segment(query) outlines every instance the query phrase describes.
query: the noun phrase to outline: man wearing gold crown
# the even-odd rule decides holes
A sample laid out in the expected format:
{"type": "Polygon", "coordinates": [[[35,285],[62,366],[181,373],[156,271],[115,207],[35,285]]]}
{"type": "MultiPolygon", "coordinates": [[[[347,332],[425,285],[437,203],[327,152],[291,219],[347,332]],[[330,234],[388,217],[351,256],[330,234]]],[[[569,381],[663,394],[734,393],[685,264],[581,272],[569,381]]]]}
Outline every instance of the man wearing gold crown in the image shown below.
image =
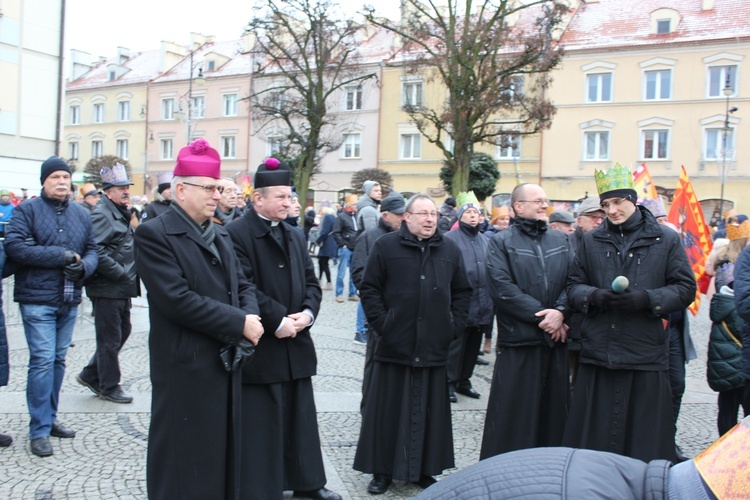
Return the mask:
{"type": "Polygon", "coordinates": [[[637,197],[630,170],[617,164],[607,172],[595,171],[595,177],[602,208],[608,217],[598,229],[584,234],[570,270],[568,282],[568,299],[571,306],[586,315],[582,323],[582,343],[578,379],[563,441],[564,446],[612,452],[647,461],[657,459],[675,460],[674,428],[668,370],[668,336],[666,328],[669,313],[686,309],[695,296],[696,282],[677,233],[658,224],[648,209],[636,205],[637,197]],[[612,281],[622,276],[629,282],[622,288],[612,281]]]}

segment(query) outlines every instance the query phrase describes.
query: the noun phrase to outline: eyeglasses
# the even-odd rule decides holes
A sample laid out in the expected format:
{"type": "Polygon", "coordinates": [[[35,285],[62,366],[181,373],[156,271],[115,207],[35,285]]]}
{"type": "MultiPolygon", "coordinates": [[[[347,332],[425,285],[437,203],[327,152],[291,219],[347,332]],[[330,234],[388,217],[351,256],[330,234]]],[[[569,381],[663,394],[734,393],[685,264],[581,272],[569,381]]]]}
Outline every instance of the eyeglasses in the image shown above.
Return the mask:
{"type": "Polygon", "coordinates": [[[605,216],[604,215],[594,214],[581,214],[589,218],[596,220],[602,220],[602,222],[605,218],[605,216]]]}
{"type": "Polygon", "coordinates": [[[618,206],[627,200],[624,198],[615,198],[610,201],[604,201],[600,203],[600,206],[604,209],[608,209],[611,205],[618,206]]]}
{"type": "Polygon", "coordinates": [[[208,194],[212,195],[217,190],[219,194],[223,194],[224,190],[224,186],[216,185],[204,185],[196,184],[188,182],[183,182],[183,184],[201,188],[208,194]]]}
{"type": "Polygon", "coordinates": [[[439,214],[435,211],[429,212],[425,211],[422,211],[418,212],[409,212],[409,213],[419,217],[422,218],[436,218],[439,214]]]}
{"type": "Polygon", "coordinates": [[[546,198],[545,199],[527,200],[517,200],[517,202],[524,202],[533,203],[540,206],[543,205],[548,205],[550,204],[550,200],[546,198]]]}

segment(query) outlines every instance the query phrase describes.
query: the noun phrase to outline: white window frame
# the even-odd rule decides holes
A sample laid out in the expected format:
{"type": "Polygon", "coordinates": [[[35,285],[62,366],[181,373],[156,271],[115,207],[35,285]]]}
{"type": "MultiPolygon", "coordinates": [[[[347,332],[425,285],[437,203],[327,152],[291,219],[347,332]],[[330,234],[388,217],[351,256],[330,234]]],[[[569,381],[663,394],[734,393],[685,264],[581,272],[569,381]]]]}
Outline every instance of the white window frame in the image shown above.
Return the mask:
{"type": "Polygon", "coordinates": [[[344,111],[355,111],[362,110],[363,104],[363,89],[361,85],[353,85],[345,88],[346,93],[345,94],[344,111]]]}
{"type": "Polygon", "coordinates": [[[343,133],[342,152],[342,158],[351,159],[358,159],[362,157],[361,153],[362,149],[362,134],[358,132],[343,133]]]}
{"type": "Polygon", "coordinates": [[[399,155],[401,160],[412,160],[421,159],[421,145],[422,135],[417,132],[401,132],[399,139],[399,155]]]}
{"type": "Polygon", "coordinates": [[[104,123],[105,117],[105,107],[104,103],[94,103],[93,108],[93,123],[104,123]]]}
{"type": "Polygon", "coordinates": [[[281,137],[267,137],[267,150],[268,156],[276,156],[283,151],[285,146],[284,143],[284,139],[281,137]]]}
{"type": "MultiPolygon", "coordinates": [[[[522,139],[521,135],[515,135],[507,134],[511,142],[511,145],[507,147],[496,146],[495,151],[495,158],[499,160],[510,160],[521,157],[521,151],[522,139]]],[[[501,136],[501,141],[507,136],[505,135],[501,136]]]]}
{"type": "Polygon", "coordinates": [[[402,106],[407,106],[409,105],[417,107],[423,106],[424,94],[423,80],[408,80],[402,82],[402,97],[401,102],[402,106]]]}
{"type": "Polygon", "coordinates": [[[175,98],[163,98],[161,105],[161,114],[163,120],[175,120],[175,98]]]}
{"type": "Polygon", "coordinates": [[[128,159],[129,155],[129,143],[128,139],[116,139],[116,148],[117,156],[122,159],[128,159]]]}
{"type": "Polygon", "coordinates": [[[223,104],[224,102],[223,111],[223,116],[229,117],[230,116],[238,116],[238,95],[235,93],[231,94],[225,94],[223,97],[223,104]]]}
{"type": "MultiPolygon", "coordinates": [[[[703,157],[704,161],[724,161],[723,144],[723,136],[724,128],[719,126],[709,127],[704,127],[703,138],[703,157]],[[715,153],[713,156],[709,155],[709,147],[712,146],[715,153]],[[710,145],[712,141],[715,144],[710,145]],[[715,137],[711,140],[711,136],[715,137]]],[[[726,161],[733,161],[736,153],[735,144],[736,130],[735,126],[730,125],[728,129],[727,144],[727,152],[726,161]]]]}
{"type": "Polygon", "coordinates": [[[91,158],[101,158],[103,155],[103,141],[100,139],[96,139],[91,141],[91,158]]]}
{"type": "Polygon", "coordinates": [[[68,141],[68,159],[72,161],[74,160],[78,160],[80,151],[79,142],[77,141],[68,141]]]}
{"type": "Polygon", "coordinates": [[[664,161],[669,160],[671,147],[671,129],[667,128],[651,128],[647,129],[642,129],[640,136],[640,151],[641,161],[664,161]],[[664,155],[659,155],[660,145],[661,143],[660,138],[665,136],[665,146],[664,155]],[[651,156],[647,155],[647,141],[650,137],[652,142],[652,151],[651,156]]]}
{"type": "Polygon", "coordinates": [[[273,109],[279,111],[283,110],[285,102],[285,96],[283,90],[275,90],[269,92],[268,108],[269,107],[273,109]]]}
{"type": "Polygon", "coordinates": [[[191,111],[192,118],[204,118],[205,116],[206,99],[205,96],[192,96],[191,111]]]}
{"type": "Polygon", "coordinates": [[[500,95],[507,95],[511,101],[517,96],[520,100],[523,98],[525,87],[525,75],[513,75],[509,77],[511,81],[510,88],[502,91],[500,95]]]}
{"type": "Polygon", "coordinates": [[[609,130],[593,129],[595,130],[585,130],[583,134],[583,161],[608,161],[610,157],[612,140],[611,142],[611,131],[609,130]],[[589,136],[594,136],[594,143],[595,153],[593,157],[590,157],[588,148],[589,142],[589,136]],[[606,135],[606,154],[602,156],[602,138],[606,135]]]}
{"type": "Polygon", "coordinates": [[[656,34],[662,35],[671,33],[673,31],[672,26],[672,19],[670,18],[664,18],[660,19],[656,19],[656,34]],[[663,25],[661,24],[666,22],[667,24],[667,31],[660,31],[659,28],[663,25]]]}
{"type": "Polygon", "coordinates": [[[657,69],[645,70],[643,73],[643,100],[648,101],[666,101],[672,99],[672,86],[673,78],[671,69],[657,69]],[[649,97],[649,76],[654,74],[654,93],[653,97],[649,97]],[[667,97],[661,97],[664,89],[664,81],[663,74],[667,74],[668,78],[667,89],[666,87],[667,97]]]}
{"type": "Polygon", "coordinates": [[[78,104],[73,104],[75,105],[70,105],[69,109],[70,111],[70,124],[73,125],[79,125],[80,123],[80,105],[78,104]]]}
{"type": "Polygon", "coordinates": [[[229,159],[236,158],[236,136],[221,136],[221,157],[229,159]]]}
{"type": "Polygon", "coordinates": [[[130,121],[130,103],[129,99],[124,101],[118,101],[118,120],[121,122],[125,122],[130,121]]]}
{"type": "Polygon", "coordinates": [[[708,65],[706,72],[706,94],[707,98],[726,98],[723,92],[727,79],[727,72],[733,67],[733,78],[730,77],[732,92],[728,97],[736,97],[737,93],[739,70],[739,64],[732,64],[728,63],[724,64],[708,65]],[[719,72],[719,87],[715,93],[713,93],[712,84],[712,74],[715,70],[719,72]]]}
{"type": "Polygon", "coordinates": [[[587,73],[585,79],[585,102],[590,103],[604,103],[613,101],[614,88],[614,72],[610,71],[597,71],[595,72],[587,73]],[[609,95],[607,99],[604,98],[602,94],[604,85],[603,82],[604,77],[609,77],[609,95]],[[590,92],[591,82],[593,78],[597,81],[596,88],[596,95],[594,99],[591,99],[590,92]]]}
{"type": "Polygon", "coordinates": [[[167,138],[163,139],[160,139],[159,152],[160,150],[160,160],[172,160],[174,155],[174,143],[172,138],[167,138]]]}

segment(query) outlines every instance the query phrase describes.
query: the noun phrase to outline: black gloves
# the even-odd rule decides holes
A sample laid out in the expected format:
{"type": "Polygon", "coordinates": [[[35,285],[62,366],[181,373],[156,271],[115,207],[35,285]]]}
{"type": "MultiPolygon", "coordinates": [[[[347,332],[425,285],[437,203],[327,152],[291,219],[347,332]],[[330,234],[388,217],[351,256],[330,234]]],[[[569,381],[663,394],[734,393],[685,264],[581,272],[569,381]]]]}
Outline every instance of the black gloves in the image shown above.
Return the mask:
{"type": "Polygon", "coordinates": [[[647,292],[640,290],[635,290],[630,288],[620,294],[614,294],[615,298],[610,303],[610,308],[618,312],[634,312],[644,310],[649,308],[650,301],[647,292]]]}
{"type": "Polygon", "coordinates": [[[74,252],[70,250],[66,250],[65,253],[65,260],[64,262],[66,266],[80,260],[80,256],[79,256],[74,252]]]}
{"type": "Polygon", "coordinates": [[[591,294],[589,298],[589,302],[598,308],[603,310],[610,309],[610,305],[611,303],[617,295],[613,292],[609,290],[603,289],[597,289],[591,294]]]}
{"type": "Polygon", "coordinates": [[[85,273],[84,267],[81,262],[73,262],[65,266],[63,271],[64,277],[68,280],[72,282],[78,281],[82,279],[85,273]]]}

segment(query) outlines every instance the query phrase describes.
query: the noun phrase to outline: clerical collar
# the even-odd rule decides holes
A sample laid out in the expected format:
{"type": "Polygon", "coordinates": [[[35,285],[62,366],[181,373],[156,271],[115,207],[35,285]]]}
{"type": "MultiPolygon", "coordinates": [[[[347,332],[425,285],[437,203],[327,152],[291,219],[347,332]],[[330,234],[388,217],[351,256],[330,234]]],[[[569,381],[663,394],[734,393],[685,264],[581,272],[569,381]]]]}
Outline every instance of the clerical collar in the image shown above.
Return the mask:
{"type": "Polygon", "coordinates": [[[273,221],[266,217],[262,215],[256,211],[256,213],[258,216],[260,218],[270,224],[271,227],[275,227],[281,222],[279,221],[273,221]]]}

